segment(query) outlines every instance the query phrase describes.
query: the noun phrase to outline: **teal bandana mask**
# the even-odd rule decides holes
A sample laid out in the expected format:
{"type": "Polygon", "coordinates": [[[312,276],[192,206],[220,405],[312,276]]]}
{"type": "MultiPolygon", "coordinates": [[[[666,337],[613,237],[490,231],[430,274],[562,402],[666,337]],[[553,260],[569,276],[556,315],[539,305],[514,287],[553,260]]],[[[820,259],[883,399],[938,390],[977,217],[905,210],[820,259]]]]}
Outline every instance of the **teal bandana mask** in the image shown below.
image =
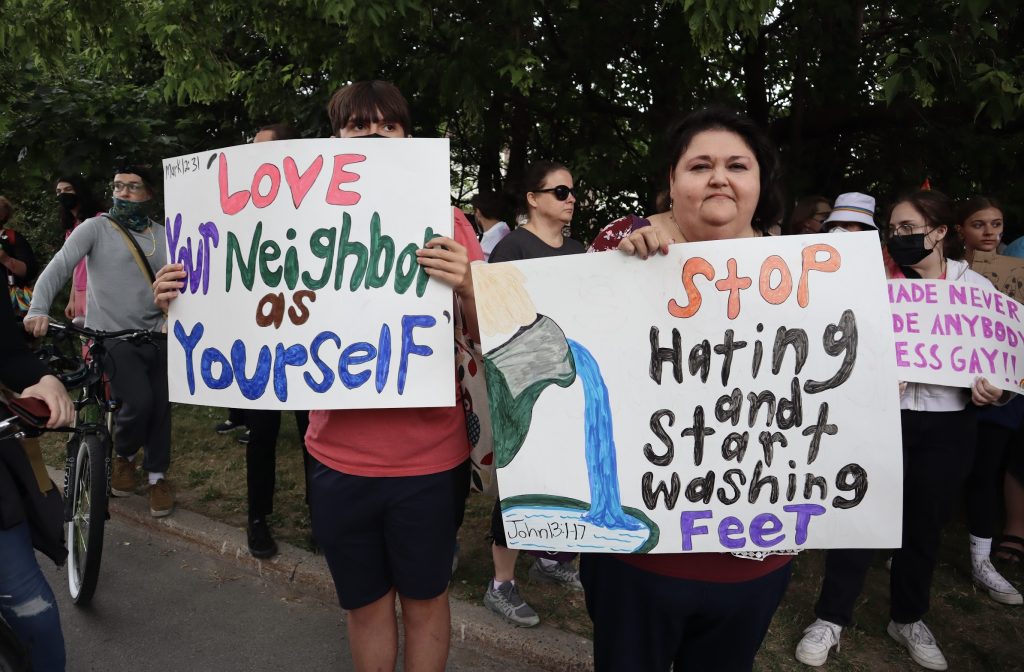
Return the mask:
{"type": "Polygon", "coordinates": [[[109,214],[119,222],[133,231],[142,232],[151,225],[149,214],[151,210],[152,200],[137,202],[113,197],[113,205],[109,214]]]}

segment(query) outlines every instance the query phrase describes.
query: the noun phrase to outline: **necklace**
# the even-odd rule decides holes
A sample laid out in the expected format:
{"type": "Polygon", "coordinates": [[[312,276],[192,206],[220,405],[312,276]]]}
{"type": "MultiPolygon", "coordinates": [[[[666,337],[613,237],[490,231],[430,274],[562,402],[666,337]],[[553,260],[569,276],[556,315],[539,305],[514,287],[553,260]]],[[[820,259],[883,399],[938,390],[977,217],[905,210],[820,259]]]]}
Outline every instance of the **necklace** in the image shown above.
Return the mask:
{"type": "Polygon", "coordinates": [[[687,242],[687,239],[682,230],[681,227],[674,217],[674,212],[670,207],[669,212],[669,217],[675,229],[679,236],[677,240],[675,235],[670,236],[672,240],[671,241],[672,243],[681,242],[687,242]]]}
{"type": "MultiPolygon", "coordinates": [[[[152,242],[152,249],[148,252],[143,252],[147,258],[152,257],[156,250],[155,233],[152,231],[152,227],[148,227],[149,235],[148,239],[152,242]]],[[[145,235],[146,231],[145,230],[140,233],[144,239],[148,237],[145,235]]]]}

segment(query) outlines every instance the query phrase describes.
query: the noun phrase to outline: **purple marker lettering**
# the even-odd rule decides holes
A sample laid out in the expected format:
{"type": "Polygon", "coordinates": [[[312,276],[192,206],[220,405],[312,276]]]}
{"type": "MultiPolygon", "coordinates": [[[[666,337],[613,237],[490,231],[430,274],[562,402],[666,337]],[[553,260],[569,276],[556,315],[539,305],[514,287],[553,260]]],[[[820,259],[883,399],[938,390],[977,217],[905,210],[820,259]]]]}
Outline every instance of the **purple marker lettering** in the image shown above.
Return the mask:
{"type": "Polygon", "coordinates": [[[698,520],[712,517],[712,513],[709,509],[699,511],[682,511],[680,518],[680,526],[682,537],[682,550],[689,551],[693,550],[692,537],[698,535],[703,535],[708,533],[708,528],[703,525],[694,525],[694,522],[698,520]]]}
{"type": "Polygon", "coordinates": [[[785,512],[797,513],[795,537],[795,543],[802,546],[807,540],[807,531],[811,518],[815,516],[822,515],[826,512],[825,507],[815,504],[795,504],[793,505],[786,505],[782,508],[785,512]]]}
{"type": "Polygon", "coordinates": [[[728,516],[721,521],[718,527],[719,540],[722,546],[726,548],[735,550],[744,548],[746,544],[746,539],[743,535],[744,529],[743,523],[737,518],[732,516],[728,516]],[[735,538],[737,534],[740,538],[735,538]]]}
{"type": "Polygon", "coordinates": [[[773,514],[769,513],[764,513],[757,516],[751,521],[750,528],[750,537],[754,544],[761,548],[770,548],[780,543],[786,537],[781,532],[783,528],[781,520],[773,514]]]}

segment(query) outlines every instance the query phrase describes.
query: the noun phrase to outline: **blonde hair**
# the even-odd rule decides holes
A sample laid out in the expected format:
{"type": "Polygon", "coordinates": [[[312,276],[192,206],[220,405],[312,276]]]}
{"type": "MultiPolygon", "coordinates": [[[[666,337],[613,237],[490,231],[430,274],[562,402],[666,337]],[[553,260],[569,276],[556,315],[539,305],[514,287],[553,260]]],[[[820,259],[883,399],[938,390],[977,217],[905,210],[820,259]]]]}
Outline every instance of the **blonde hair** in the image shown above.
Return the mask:
{"type": "Polygon", "coordinates": [[[480,299],[477,303],[478,320],[481,333],[490,336],[513,332],[534,322],[537,317],[536,308],[525,286],[525,277],[519,269],[507,264],[490,265],[482,263],[473,264],[473,275],[476,296],[480,299]]]}

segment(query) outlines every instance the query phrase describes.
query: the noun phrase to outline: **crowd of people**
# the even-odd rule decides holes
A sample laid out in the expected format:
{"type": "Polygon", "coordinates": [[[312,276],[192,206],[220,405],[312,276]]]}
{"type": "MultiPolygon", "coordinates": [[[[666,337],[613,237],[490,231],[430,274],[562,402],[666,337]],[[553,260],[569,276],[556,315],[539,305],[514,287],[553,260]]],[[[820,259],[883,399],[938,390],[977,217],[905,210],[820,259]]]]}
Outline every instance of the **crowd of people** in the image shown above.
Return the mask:
{"type": "MultiPolygon", "coordinates": [[[[819,233],[878,232],[889,277],[958,280],[992,287],[963,260],[965,252],[1015,251],[1003,245],[1003,209],[994,199],[976,195],[957,204],[937,190],[916,190],[893,201],[881,215],[872,196],[860,192],[800,198],[783,224],[780,159],[768,137],[748,118],[722,107],[693,112],[672,125],[666,136],[665,192],[654,212],[627,214],[605,226],[588,246],[568,236],[578,198],[571,168],[553,161],[536,161],[511,195],[482,192],[473,197],[471,218],[453,207],[453,235],[429,240],[416,255],[428,276],[451,287],[457,323],[478,341],[471,265],[606,251],[649,259],[678,243],[819,233]]],[[[357,670],[394,670],[401,628],[406,670],[444,670],[451,635],[448,595],[469,488],[469,442],[459,382],[453,372],[455,407],[295,412],[303,447],[313,539],[328,563],[341,607],[346,610],[352,657],[357,670]]],[[[891,554],[889,633],[922,668],[947,669],[942,651],[925,622],[941,534],[965,492],[973,579],[995,602],[1019,606],[1022,594],[998,572],[991,558],[1024,561],[1024,401],[980,379],[969,389],[899,382],[903,441],[903,541],[891,554]],[[998,543],[993,541],[1003,517],[1006,523],[998,543]]],[[[533,553],[529,578],[582,591],[593,626],[596,670],[750,669],[790,581],[793,554],[774,554],[756,562],[738,555],[707,553],[637,555],[533,553]]],[[[0,363],[3,384],[42,398],[52,410],[51,425],[70,421],[70,403],[56,379],[30,360],[14,326],[20,299],[25,332],[35,337],[46,333],[52,304],[70,279],[73,283],[64,314],[99,330],[164,329],[168,306],[180,295],[186,274],[181,264],[167,264],[163,227],[155,210],[158,185],[145,165],[124,163],[112,173],[110,209],[104,211],[78,176],[62,175],[56,182],[57,207],[67,240],[35,281],[36,264],[27,241],[9,226],[13,207],[0,197],[0,262],[7,270],[12,303],[0,309],[0,338],[10,345],[0,363]]],[[[30,450],[5,448],[0,455],[0,610],[30,650],[35,670],[62,670],[65,662],[55,603],[30,549],[34,540],[58,563],[64,557],[53,541],[53,521],[34,514],[54,492],[47,479],[33,479],[30,450]],[[36,596],[51,606],[34,619],[19,618],[18,605],[36,596]],[[6,588],[15,582],[27,587],[20,594],[6,588]]],[[[140,465],[154,517],[172,513],[170,418],[165,345],[122,343],[110,349],[113,393],[122,401],[114,434],[113,495],[134,495],[140,465]]],[[[826,571],[812,621],[795,647],[795,658],[806,665],[822,666],[850,624],[874,551],[836,548],[826,552],[826,571]]],[[[278,551],[267,521],[273,507],[276,444],[281,412],[235,410],[216,429],[221,432],[247,431],[248,543],[253,557],[270,558],[278,551]]],[[[412,114],[401,92],[388,82],[351,83],[335,93],[327,109],[335,137],[409,138],[412,114]]],[[[514,573],[518,552],[507,547],[497,500],[491,522],[493,576],[485,590],[483,604],[514,626],[534,626],[541,619],[520,592],[514,573]]],[[[294,138],[286,125],[261,127],[253,142],[294,138]]]]}

